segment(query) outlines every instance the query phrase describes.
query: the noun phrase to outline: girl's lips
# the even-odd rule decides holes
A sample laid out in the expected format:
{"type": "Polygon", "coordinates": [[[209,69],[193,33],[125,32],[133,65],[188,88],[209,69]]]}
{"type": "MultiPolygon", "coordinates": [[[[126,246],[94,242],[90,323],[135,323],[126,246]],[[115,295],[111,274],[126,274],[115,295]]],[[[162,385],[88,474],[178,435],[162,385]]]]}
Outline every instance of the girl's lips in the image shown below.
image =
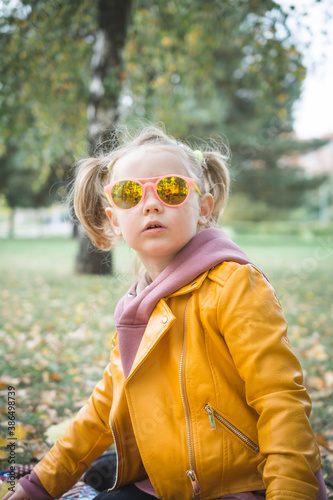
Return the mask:
{"type": "Polygon", "coordinates": [[[165,227],[159,226],[157,227],[150,227],[144,230],[144,233],[155,234],[162,232],[165,230],[165,227]]]}
{"type": "Polygon", "coordinates": [[[146,231],[153,232],[157,232],[160,230],[164,230],[165,228],[162,224],[157,221],[151,221],[147,223],[143,230],[145,233],[146,231]]]}

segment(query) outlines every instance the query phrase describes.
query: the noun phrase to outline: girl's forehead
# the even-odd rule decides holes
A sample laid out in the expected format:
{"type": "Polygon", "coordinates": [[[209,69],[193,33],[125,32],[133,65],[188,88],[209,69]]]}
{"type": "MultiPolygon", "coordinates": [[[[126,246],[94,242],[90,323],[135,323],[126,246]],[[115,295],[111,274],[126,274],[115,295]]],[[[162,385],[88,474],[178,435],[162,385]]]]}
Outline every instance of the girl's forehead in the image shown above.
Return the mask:
{"type": "Polygon", "coordinates": [[[188,175],[188,171],[182,154],[177,154],[177,151],[164,148],[151,147],[141,147],[127,153],[119,158],[114,165],[112,178],[115,180],[126,177],[139,178],[152,177],[156,177],[171,173],[183,175],[188,175]]]}

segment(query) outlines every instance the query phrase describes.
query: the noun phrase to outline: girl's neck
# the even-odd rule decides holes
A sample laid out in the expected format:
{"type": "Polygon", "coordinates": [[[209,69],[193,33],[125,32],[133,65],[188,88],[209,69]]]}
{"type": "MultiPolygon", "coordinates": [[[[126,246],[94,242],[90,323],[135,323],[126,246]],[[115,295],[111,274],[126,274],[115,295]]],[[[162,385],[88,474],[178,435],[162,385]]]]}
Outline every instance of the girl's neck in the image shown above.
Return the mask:
{"type": "Polygon", "coordinates": [[[168,265],[170,263],[170,259],[157,259],[145,258],[145,256],[139,256],[140,259],[143,265],[152,281],[154,281],[168,265]]]}
{"type": "MultiPolygon", "coordinates": [[[[153,282],[173,260],[176,256],[184,247],[180,248],[176,248],[173,254],[168,253],[167,251],[166,255],[156,255],[153,257],[150,255],[146,255],[137,251],[137,254],[144,267],[153,282]]],[[[200,233],[206,228],[198,225],[196,233],[192,239],[200,233]]],[[[191,240],[190,240],[184,245],[186,246],[191,240]]]]}

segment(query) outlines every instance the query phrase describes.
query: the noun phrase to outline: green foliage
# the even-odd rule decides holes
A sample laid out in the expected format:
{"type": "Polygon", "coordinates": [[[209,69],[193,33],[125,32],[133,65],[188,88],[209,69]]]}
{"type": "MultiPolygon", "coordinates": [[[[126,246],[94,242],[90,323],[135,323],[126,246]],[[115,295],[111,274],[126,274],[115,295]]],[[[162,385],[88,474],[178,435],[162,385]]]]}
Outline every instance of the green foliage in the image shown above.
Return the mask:
{"type": "Polygon", "coordinates": [[[255,200],[248,194],[240,192],[237,192],[232,195],[224,212],[221,219],[223,225],[234,227],[236,226],[238,222],[244,223],[253,222],[284,220],[288,220],[290,213],[283,206],[281,210],[271,206],[264,201],[260,200],[255,200]]]}
{"type": "MultiPolygon", "coordinates": [[[[242,178],[244,169],[257,167],[258,161],[263,168],[276,169],[280,157],[292,151],[304,151],[303,145],[287,136],[292,129],[291,107],[299,96],[305,71],[300,54],[287,27],[287,15],[276,1],[210,0],[163,1],[133,0],[132,21],[128,32],[123,71],[109,71],[103,82],[105,92],[104,101],[115,107],[112,97],[121,93],[119,106],[121,122],[129,124],[138,119],[165,123],[168,132],[180,138],[216,136],[225,136],[231,147],[235,172],[242,178]]],[[[9,174],[16,177],[18,163],[30,172],[34,186],[45,190],[54,169],[58,178],[64,178],[76,157],[82,155],[87,150],[87,110],[91,77],[89,67],[97,31],[96,6],[87,0],[68,2],[61,0],[27,0],[14,4],[6,0],[0,16],[0,52],[3,58],[0,80],[0,154],[9,174]]],[[[308,143],[307,147],[319,147],[319,143],[308,143]]],[[[251,194],[256,197],[264,191],[257,190],[251,194]]],[[[253,184],[246,185],[249,194],[253,184]]],[[[264,202],[275,202],[265,196],[264,202]]],[[[271,174],[267,174],[268,190],[271,174]]],[[[235,191],[243,185],[235,183],[235,191]]],[[[257,183],[263,184],[263,175],[257,183]]]]}
{"type": "Polygon", "coordinates": [[[285,24],[286,16],[279,5],[272,1],[264,2],[202,2],[197,0],[192,2],[154,2],[154,7],[148,10],[146,2],[137,1],[126,51],[126,66],[128,89],[132,94],[133,104],[130,115],[144,116],[150,119],[163,121],[172,133],[185,136],[191,131],[198,135],[222,132],[229,137],[231,144],[238,142],[237,137],[245,137],[262,127],[266,127],[268,120],[275,116],[280,120],[278,128],[290,130],[290,113],[293,102],[299,95],[301,82],[306,74],[300,56],[291,41],[285,24]],[[282,29],[284,34],[284,42],[280,33],[282,29]]]}
{"type": "Polygon", "coordinates": [[[132,102],[123,111],[122,119],[125,123],[138,117],[165,123],[167,131],[184,138],[221,135],[227,138],[233,154],[234,190],[250,194],[253,198],[277,206],[295,207],[304,201],[303,192],[320,184],[325,179],[320,177],[310,183],[299,169],[277,169],[279,157],[296,152],[303,153],[324,145],[326,141],[309,141],[302,143],[289,137],[292,130],[292,106],[299,96],[305,73],[301,55],[296,48],[287,27],[287,16],[276,2],[230,2],[202,1],[184,2],[154,2],[154,8],[148,8],[147,2],[137,1],[125,54],[126,68],[126,78],[123,90],[124,103],[132,102]],[[278,181],[278,193],[271,188],[278,181]]]}
{"type": "Polygon", "coordinates": [[[238,191],[249,193],[254,200],[259,200],[270,205],[281,209],[286,208],[295,208],[301,205],[307,190],[316,188],[323,183],[327,176],[322,175],[315,178],[307,178],[301,168],[288,168],[283,168],[267,169],[263,168],[259,169],[244,169],[238,177],[237,186],[238,191]]]}
{"type": "Polygon", "coordinates": [[[63,170],[62,165],[51,166],[51,168],[45,169],[44,173],[47,177],[42,180],[36,173],[36,168],[32,168],[27,165],[24,151],[14,148],[10,151],[8,147],[5,154],[0,157],[0,193],[4,195],[8,206],[12,208],[19,207],[32,207],[49,206],[58,196],[63,196],[65,192],[63,184],[63,170]]]}
{"type": "Polygon", "coordinates": [[[292,158],[295,154],[301,155],[325,145],[329,141],[316,139],[301,142],[281,134],[277,137],[270,137],[271,133],[269,128],[259,138],[249,136],[246,143],[239,144],[234,161],[235,165],[234,174],[234,191],[249,195],[253,201],[259,200],[275,208],[286,209],[292,209],[304,205],[309,205],[309,193],[328,180],[327,175],[318,175],[309,177],[306,171],[301,167],[293,166],[284,159],[288,156],[292,158]]]}
{"type": "MultiPolygon", "coordinates": [[[[66,150],[66,144],[72,145],[77,133],[75,128],[82,123],[82,117],[85,113],[85,100],[84,95],[87,91],[85,80],[88,74],[87,44],[84,39],[84,27],[73,26],[73,12],[67,12],[60,3],[58,14],[52,18],[42,17],[38,26],[38,15],[33,9],[24,21],[14,17],[10,32],[0,38],[4,47],[5,58],[2,76],[3,86],[1,90],[1,96],[5,105],[6,116],[10,119],[2,130],[3,138],[12,138],[17,134],[23,142],[22,146],[29,152],[29,145],[43,147],[47,159],[59,156],[59,144],[62,143],[62,150],[66,150]],[[83,33],[73,42],[77,32],[82,29],[83,33]],[[82,60],[86,59],[86,65],[82,60]],[[21,113],[18,117],[17,112],[21,113]]],[[[33,149],[30,153],[35,154],[33,149]]]]}
{"type": "Polygon", "coordinates": [[[8,15],[3,14],[0,18],[0,51],[2,55],[2,66],[0,92],[1,119],[0,123],[1,189],[11,206],[17,203],[22,206],[48,203],[47,197],[43,196],[54,182],[65,179],[69,167],[73,162],[75,153],[82,153],[85,147],[86,125],[87,82],[89,78],[90,37],[94,29],[93,13],[88,2],[50,2],[42,0],[37,1],[18,3],[15,9],[11,7],[8,15]],[[25,189],[21,189],[22,179],[26,179],[25,189]],[[22,193],[26,197],[23,202],[22,193]]]}

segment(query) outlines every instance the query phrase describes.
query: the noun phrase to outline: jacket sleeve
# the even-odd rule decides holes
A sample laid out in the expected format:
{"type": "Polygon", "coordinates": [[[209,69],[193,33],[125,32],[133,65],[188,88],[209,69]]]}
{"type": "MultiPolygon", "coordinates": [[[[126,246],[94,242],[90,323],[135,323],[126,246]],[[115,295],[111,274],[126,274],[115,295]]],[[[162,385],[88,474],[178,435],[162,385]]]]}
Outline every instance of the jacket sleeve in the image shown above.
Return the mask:
{"type": "Polygon", "coordinates": [[[220,296],[219,317],[220,327],[237,369],[244,382],[247,402],[259,415],[257,426],[260,451],[267,457],[263,470],[263,479],[266,489],[266,500],[308,500],[317,498],[318,486],[314,473],[320,469],[321,464],[319,450],[309,420],[311,402],[306,390],[303,386],[303,377],[301,367],[290,345],[287,335],[287,324],[274,290],[260,272],[250,265],[245,265],[237,268],[228,279],[220,296]]]}
{"type": "Polygon", "coordinates": [[[70,425],[62,439],[57,441],[46,456],[35,466],[34,471],[47,492],[54,498],[58,498],[72,486],[91,465],[113,442],[111,431],[109,425],[109,417],[112,400],[112,381],[109,364],[104,372],[103,378],[96,386],[90,398],[70,425]]]}

